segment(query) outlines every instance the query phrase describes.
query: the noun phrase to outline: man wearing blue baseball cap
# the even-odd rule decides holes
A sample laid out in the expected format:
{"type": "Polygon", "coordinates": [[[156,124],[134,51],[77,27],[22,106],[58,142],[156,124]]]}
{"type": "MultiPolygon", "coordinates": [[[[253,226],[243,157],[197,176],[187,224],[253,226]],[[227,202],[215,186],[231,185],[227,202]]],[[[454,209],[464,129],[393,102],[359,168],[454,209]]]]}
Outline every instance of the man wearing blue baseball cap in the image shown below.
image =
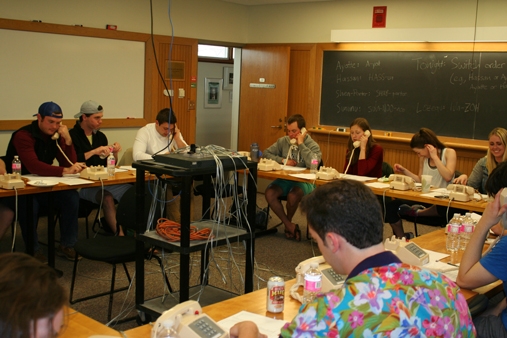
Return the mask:
{"type": "MultiPolygon", "coordinates": [[[[63,112],[59,105],[53,102],[45,102],[40,106],[37,115],[37,120],[19,129],[13,133],[9,142],[6,155],[4,159],[6,163],[11,163],[16,154],[22,162],[22,174],[35,174],[41,176],[60,176],[78,173],[85,168],[85,164],[76,162],[77,158],[67,126],[62,124],[63,112]],[[52,164],[56,158],[58,166],[52,164]]],[[[60,229],[61,233],[60,244],[57,250],[57,254],[73,261],[76,255],[73,246],[77,240],[79,196],[76,190],[51,192],[56,205],[60,210],[60,229]]],[[[20,213],[19,218],[23,236],[27,246],[32,245],[39,260],[43,257],[39,249],[37,231],[34,235],[34,243],[27,243],[27,236],[28,227],[25,213],[20,213]]],[[[33,205],[34,219],[36,224],[39,208],[48,208],[48,197],[47,193],[33,195],[33,205]]],[[[24,204],[24,199],[20,199],[20,204],[24,204]]],[[[20,205],[20,210],[27,209],[20,205]]]]}

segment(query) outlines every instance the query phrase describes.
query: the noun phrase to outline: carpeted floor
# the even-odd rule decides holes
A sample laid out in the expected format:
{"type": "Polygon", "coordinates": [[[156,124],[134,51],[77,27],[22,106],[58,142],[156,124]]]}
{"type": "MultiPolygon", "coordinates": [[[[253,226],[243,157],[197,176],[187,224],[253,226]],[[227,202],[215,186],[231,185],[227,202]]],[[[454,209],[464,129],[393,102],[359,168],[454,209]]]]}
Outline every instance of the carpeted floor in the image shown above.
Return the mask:
{"type": "MultiPolygon", "coordinates": [[[[283,232],[283,226],[277,228],[277,232],[257,239],[255,245],[255,266],[254,289],[265,288],[267,279],[275,275],[282,276],[286,281],[295,277],[295,268],[300,261],[320,254],[316,244],[311,240],[306,239],[306,221],[298,211],[293,221],[300,225],[303,238],[301,242],[285,239],[283,232]]],[[[244,288],[242,280],[244,276],[245,249],[242,243],[234,243],[229,246],[216,247],[211,250],[209,270],[209,284],[238,294],[243,293],[244,288]]],[[[78,275],[75,288],[75,297],[80,297],[94,293],[108,290],[111,279],[111,265],[95,262],[84,259],[78,264],[78,275]]],[[[145,299],[155,298],[164,294],[164,286],[160,267],[154,259],[146,262],[145,269],[145,299]]],[[[107,323],[108,296],[73,304],[72,308],[103,323],[107,323]]],[[[120,319],[137,315],[135,308],[134,286],[130,290],[114,294],[113,317],[120,319]]],[[[172,287],[177,291],[179,284],[179,256],[173,253],[164,255],[165,266],[172,287]]],[[[56,256],[56,268],[64,272],[60,282],[70,290],[73,262],[56,256]]],[[[192,253],[191,285],[199,285],[200,252],[192,253]]],[[[10,230],[0,242],[0,252],[6,252],[10,250],[11,242],[11,235],[10,230]]],[[[41,242],[47,242],[46,220],[42,218],[39,222],[39,234],[41,242]]],[[[111,323],[110,325],[119,330],[126,330],[138,325],[135,320],[120,324],[111,323]]],[[[117,270],[117,286],[127,286],[128,282],[120,265],[117,270]]],[[[195,196],[194,219],[198,219],[201,212],[201,198],[195,196]]],[[[18,230],[16,238],[16,251],[24,251],[24,245],[18,230]]],[[[79,219],[80,231],[79,238],[85,239],[85,226],[84,219],[79,219]]],[[[259,193],[257,197],[257,204],[261,209],[267,205],[263,195],[259,193]]],[[[419,233],[423,234],[435,230],[434,227],[419,225],[419,233]]],[[[269,220],[268,229],[279,223],[279,219],[272,214],[269,220]]],[[[389,225],[385,223],[384,232],[384,238],[390,237],[392,233],[389,225]]],[[[135,271],[135,267],[132,263],[127,265],[132,277],[135,271]]],[[[405,224],[405,231],[413,231],[413,225],[405,224]]],[[[45,253],[47,254],[47,246],[42,246],[45,253]]],[[[57,239],[60,234],[57,228],[57,239]]]]}

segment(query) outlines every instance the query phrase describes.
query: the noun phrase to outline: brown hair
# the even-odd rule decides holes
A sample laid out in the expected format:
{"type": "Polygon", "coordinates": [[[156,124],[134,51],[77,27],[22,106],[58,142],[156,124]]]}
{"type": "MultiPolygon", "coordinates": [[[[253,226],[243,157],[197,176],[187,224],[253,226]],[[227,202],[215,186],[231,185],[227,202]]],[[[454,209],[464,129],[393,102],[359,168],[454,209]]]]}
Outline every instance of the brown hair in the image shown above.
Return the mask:
{"type": "MultiPolygon", "coordinates": [[[[366,157],[368,157],[370,150],[376,142],[373,137],[371,129],[367,120],[364,118],[359,117],[359,118],[354,119],[350,125],[350,128],[356,125],[361,128],[364,132],[369,131],[370,135],[367,142],[366,153],[366,157]]],[[[349,136],[347,147],[346,161],[348,162],[351,154],[354,149],[352,138],[353,137],[349,136]]],[[[360,153],[359,151],[355,151],[351,163],[353,165],[357,163],[360,153]]]]}
{"type": "Polygon", "coordinates": [[[427,128],[421,128],[412,138],[410,142],[410,147],[415,148],[424,149],[426,144],[430,144],[439,150],[445,149],[445,145],[440,141],[435,133],[431,130],[427,128]]]}
{"type": "Polygon", "coordinates": [[[31,333],[36,333],[36,323],[39,318],[50,318],[48,326],[52,324],[52,319],[67,303],[66,291],[59,283],[55,270],[24,253],[5,253],[0,255],[0,303],[5,305],[0,306],[0,337],[13,337],[26,338],[31,337],[31,333]]]}

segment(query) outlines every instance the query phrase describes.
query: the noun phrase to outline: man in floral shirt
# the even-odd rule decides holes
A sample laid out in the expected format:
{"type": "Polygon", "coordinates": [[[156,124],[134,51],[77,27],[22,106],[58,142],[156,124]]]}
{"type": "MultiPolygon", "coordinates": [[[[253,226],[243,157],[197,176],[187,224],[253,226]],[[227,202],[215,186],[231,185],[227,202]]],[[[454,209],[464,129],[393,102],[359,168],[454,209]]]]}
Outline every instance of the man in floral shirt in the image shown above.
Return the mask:
{"type": "MultiPolygon", "coordinates": [[[[382,241],[383,227],[380,205],[371,190],[362,183],[349,180],[340,180],[319,187],[303,199],[300,210],[306,214],[311,235],[317,242],[320,250],[327,262],[337,273],[349,275],[341,289],[317,296],[314,301],[301,307],[299,314],[282,328],[281,337],[475,337],[476,334],[466,300],[455,283],[439,273],[402,263],[393,253],[384,250],[382,241]]],[[[244,321],[231,328],[231,337],[258,337],[248,335],[254,325],[244,321]]]]}

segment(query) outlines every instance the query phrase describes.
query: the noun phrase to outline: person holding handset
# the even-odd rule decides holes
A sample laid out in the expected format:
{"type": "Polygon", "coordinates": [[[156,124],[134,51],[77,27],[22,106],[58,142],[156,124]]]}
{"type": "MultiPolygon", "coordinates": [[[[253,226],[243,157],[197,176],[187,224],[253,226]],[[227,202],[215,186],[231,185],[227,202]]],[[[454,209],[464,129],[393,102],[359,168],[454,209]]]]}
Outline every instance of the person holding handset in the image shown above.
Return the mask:
{"type": "MultiPolygon", "coordinates": [[[[421,182],[421,175],[430,175],[432,178],[431,185],[436,188],[444,188],[453,181],[454,177],[457,157],[454,149],[448,148],[441,142],[433,131],[427,128],[421,128],[412,138],[410,142],[410,146],[415,153],[419,156],[419,169],[416,175],[400,164],[396,163],[393,168],[396,173],[402,174],[411,177],[416,182],[421,182]]],[[[418,204],[409,206],[406,201],[397,199],[392,201],[386,205],[386,210],[385,221],[391,224],[394,235],[399,238],[408,236],[404,232],[402,222],[400,215],[421,216],[444,216],[446,212],[447,207],[438,207],[434,205],[426,207],[418,204]]]]}
{"type": "MultiPolygon", "coordinates": [[[[287,121],[287,135],[280,138],[272,145],[264,151],[263,157],[270,159],[287,166],[310,168],[312,158],[316,158],[320,164],[322,154],[319,145],[304,131],[306,124],[304,117],[300,113],[289,117],[287,121]]],[[[280,179],[275,179],[267,188],[265,192],[265,197],[269,206],[284,224],[285,228],[284,232],[287,239],[301,240],[301,232],[298,225],[291,222],[294,215],[302,198],[314,189],[314,185],[309,183],[280,179]],[[280,196],[287,196],[286,213],[280,200],[280,196]]]]}
{"type": "Polygon", "coordinates": [[[365,118],[357,118],[350,124],[350,136],[347,147],[346,160],[344,168],[344,173],[355,175],[373,177],[382,177],[383,150],[381,146],[377,144],[371,133],[371,129],[368,122],[365,118]]]}

